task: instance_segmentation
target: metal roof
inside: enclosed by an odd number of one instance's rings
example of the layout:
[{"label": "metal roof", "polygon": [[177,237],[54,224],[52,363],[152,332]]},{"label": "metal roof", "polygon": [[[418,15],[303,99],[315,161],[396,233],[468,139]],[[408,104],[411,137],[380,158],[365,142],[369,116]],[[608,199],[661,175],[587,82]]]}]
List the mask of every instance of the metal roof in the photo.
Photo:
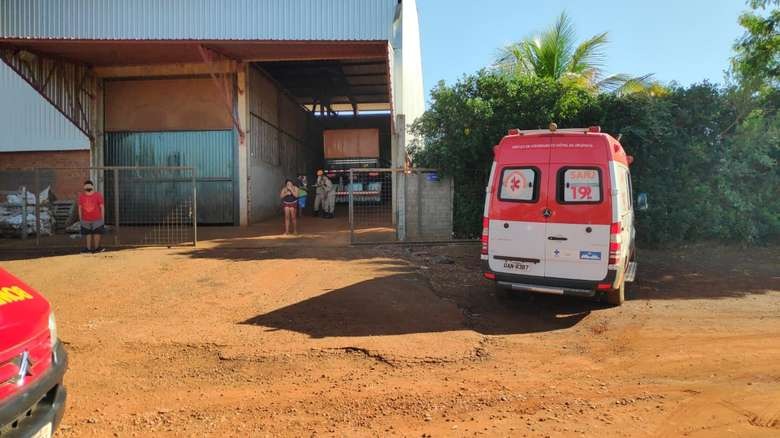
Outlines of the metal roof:
[{"label": "metal roof", "polygon": [[74,0],[1,0],[0,5],[0,39],[66,39],[89,40],[277,40],[300,41],[322,40],[327,41],[368,41],[391,40],[397,0]]},{"label": "metal roof", "polygon": [[390,103],[389,73],[387,63],[384,59],[354,61],[344,60],[309,62],[305,61],[291,62],[261,62],[256,64],[270,75],[294,96],[301,105],[323,104],[322,105]]},{"label": "metal roof", "polygon": [[202,63],[201,47],[233,60],[248,62],[275,60],[330,59],[360,59],[382,57],[386,56],[388,41],[267,41],[181,40],[98,40],[0,39],[0,50],[9,49],[8,56],[22,50],[56,59],[79,63],[95,67],[184,63]]},{"label": "metal roof", "polygon": [[89,148],[89,141],[87,137],[42,97],[9,67],[4,63],[0,61],[0,128],[0,152],[28,151],[80,150]]}]

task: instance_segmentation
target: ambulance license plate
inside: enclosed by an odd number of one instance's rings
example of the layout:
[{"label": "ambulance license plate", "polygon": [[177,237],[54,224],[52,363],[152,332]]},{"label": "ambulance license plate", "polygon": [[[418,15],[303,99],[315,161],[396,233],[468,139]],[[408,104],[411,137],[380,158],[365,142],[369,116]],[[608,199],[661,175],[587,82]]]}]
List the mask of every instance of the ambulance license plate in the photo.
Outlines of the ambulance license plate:
[{"label": "ambulance license plate", "polygon": [[48,423],[45,425],[30,437],[34,438],[51,438],[53,430],[52,429],[52,423]]},{"label": "ambulance license plate", "polygon": [[505,261],[503,266],[507,269],[518,271],[525,271],[529,270],[530,266],[531,265],[523,263],[517,262],[515,262]]}]

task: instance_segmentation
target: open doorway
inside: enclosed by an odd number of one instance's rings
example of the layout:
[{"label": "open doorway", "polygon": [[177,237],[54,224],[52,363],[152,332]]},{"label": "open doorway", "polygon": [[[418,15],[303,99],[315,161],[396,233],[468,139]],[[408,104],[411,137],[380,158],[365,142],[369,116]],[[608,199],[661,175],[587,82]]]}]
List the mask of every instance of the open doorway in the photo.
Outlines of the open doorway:
[{"label": "open doorway", "polygon": [[[349,230],[355,214],[366,220],[364,226],[374,228],[380,223],[389,241],[395,237],[394,222],[393,179],[387,170],[391,167],[392,131],[391,98],[387,59],[361,59],[353,60],[258,62],[251,65],[249,74],[250,152],[250,215],[253,222],[280,221],[278,190],[286,179],[306,176],[309,188],[300,228],[310,227],[319,230]],[[317,202],[317,170],[322,170],[333,187],[332,212]],[[361,170],[350,177],[350,168]],[[318,222],[312,223],[316,208]]]}]

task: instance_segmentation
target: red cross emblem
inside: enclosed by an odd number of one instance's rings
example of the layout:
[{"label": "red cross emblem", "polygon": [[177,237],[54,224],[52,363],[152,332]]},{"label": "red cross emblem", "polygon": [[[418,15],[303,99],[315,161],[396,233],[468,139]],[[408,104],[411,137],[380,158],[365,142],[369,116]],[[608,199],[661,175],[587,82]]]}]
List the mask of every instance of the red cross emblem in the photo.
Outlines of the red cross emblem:
[{"label": "red cross emblem", "polygon": [[517,171],[515,171],[508,175],[505,184],[510,191],[515,192],[527,186],[526,180],[524,175]]}]

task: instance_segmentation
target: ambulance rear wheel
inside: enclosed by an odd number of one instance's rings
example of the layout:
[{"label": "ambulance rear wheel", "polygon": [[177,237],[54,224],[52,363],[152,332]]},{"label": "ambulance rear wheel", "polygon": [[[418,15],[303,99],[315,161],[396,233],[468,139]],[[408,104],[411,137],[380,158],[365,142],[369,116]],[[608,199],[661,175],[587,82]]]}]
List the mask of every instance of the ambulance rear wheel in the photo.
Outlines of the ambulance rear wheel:
[{"label": "ambulance rear wheel", "polygon": [[619,306],[623,304],[625,300],[625,282],[622,282],[620,288],[616,290],[608,291],[606,294],[606,299],[607,303],[615,306]]}]

